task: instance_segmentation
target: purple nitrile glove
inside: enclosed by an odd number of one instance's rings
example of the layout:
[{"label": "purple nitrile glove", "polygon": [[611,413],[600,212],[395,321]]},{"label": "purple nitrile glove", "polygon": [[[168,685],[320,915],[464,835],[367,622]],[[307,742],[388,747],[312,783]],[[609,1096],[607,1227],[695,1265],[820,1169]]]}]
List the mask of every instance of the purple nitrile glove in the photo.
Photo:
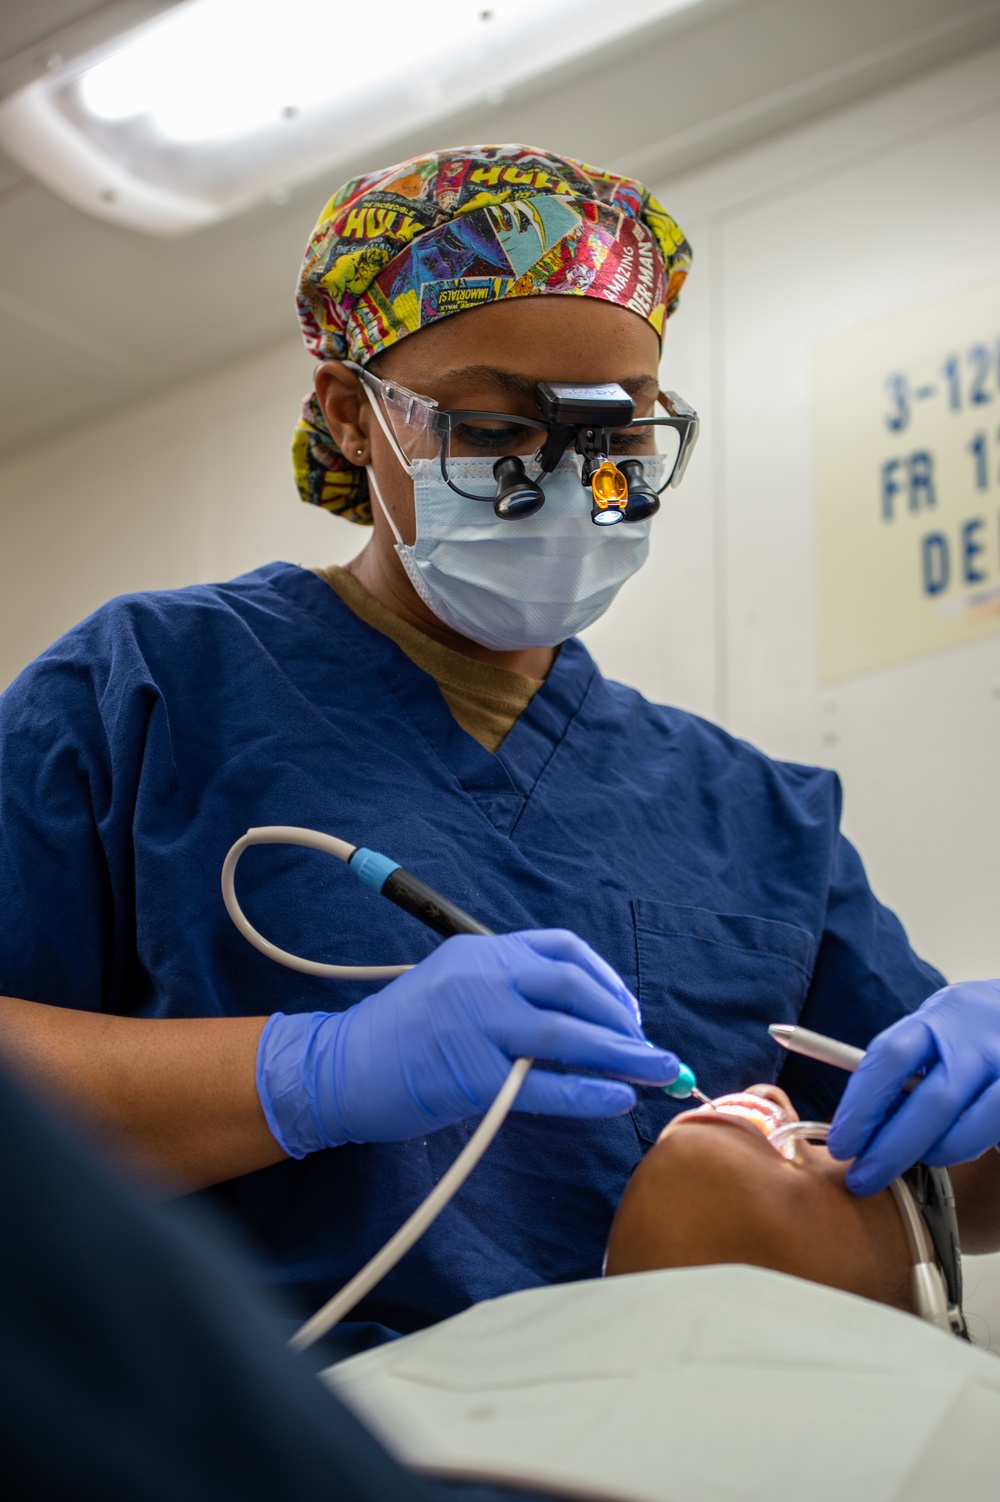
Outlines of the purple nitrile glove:
[{"label": "purple nitrile glove", "polygon": [[268,1126],[280,1146],[293,1157],[347,1142],[403,1141],[486,1111],[517,1057],[551,1060],[617,1077],[603,1079],[531,1069],[516,1100],[515,1110],[571,1117],[599,1117],[626,1113],[635,1104],[635,1093],[622,1079],[660,1086],[676,1078],[680,1064],[673,1054],[649,1046],[643,1035],[637,1002],[616,973],[585,942],[566,930],[539,930],[493,937],[457,936],[446,940],[430,957],[344,1013],[273,1014],[264,1028],[258,1048],[256,1084]]},{"label": "purple nitrile glove", "polygon": [[[915,1011],[878,1035],[849,1082],[833,1120],[827,1147],[835,1158],[856,1158],[847,1175],[847,1188],[860,1195],[875,1194],[917,1162],[943,1168],[976,1158],[1000,1141],[1000,981],[980,981],[947,986],[930,997]],[[901,1093],[907,1078],[924,1069],[927,1076],[906,1097]]]}]

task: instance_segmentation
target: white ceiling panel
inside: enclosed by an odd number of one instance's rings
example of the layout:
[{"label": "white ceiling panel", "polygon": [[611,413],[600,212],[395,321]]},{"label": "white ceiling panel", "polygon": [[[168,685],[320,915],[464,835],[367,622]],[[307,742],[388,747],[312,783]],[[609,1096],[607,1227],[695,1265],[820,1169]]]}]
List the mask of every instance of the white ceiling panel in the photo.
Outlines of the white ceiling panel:
[{"label": "white ceiling panel", "polygon": [[[375,161],[346,154],[341,168],[323,181],[297,188],[285,204],[268,203],[226,223],[172,242],[149,238],[90,218],[65,204],[0,157],[0,454],[43,438],[56,420],[63,430],[294,332],[293,292],[297,264],[316,213],[327,193],[352,174],[461,140],[530,141],[659,183],[794,124],[1000,40],[1000,0],[964,5],[958,0],[826,0],[705,0],[704,4],[617,45],[602,55],[496,99],[483,101],[439,125],[388,144]],[[0,92],[26,81],[25,68],[44,68],[45,38],[58,35],[63,54],[94,45],[100,31],[163,8],[161,0],[125,0],[101,6],[35,0],[30,4],[0,7]]]},{"label": "white ceiling panel", "polygon": [[6,0],[0,11],[0,62],[26,51],[73,26],[89,16],[118,9],[104,4],[96,4],[94,0],[28,0]]}]

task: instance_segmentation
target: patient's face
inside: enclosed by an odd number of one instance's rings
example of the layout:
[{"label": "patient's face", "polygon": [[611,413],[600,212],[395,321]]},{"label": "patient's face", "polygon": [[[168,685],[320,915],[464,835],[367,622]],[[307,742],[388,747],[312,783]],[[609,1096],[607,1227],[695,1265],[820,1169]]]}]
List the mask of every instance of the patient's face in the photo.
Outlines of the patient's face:
[{"label": "patient's face", "polygon": [[742,1096],[720,1097],[718,1112],[705,1107],[676,1116],[634,1172],[616,1213],[609,1240],[607,1266],[609,1275],[661,1268],[724,1263],[745,1263],[766,1267],[909,1310],[909,1253],[904,1230],[889,1192],[862,1200],[848,1193],[844,1183],[848,1164],[834,1162],[824,1146],[798,1142],[792,1161],[769,1142],[769,1132],[797,1115],[786,1095],[774,1085],[758,1085]]}]

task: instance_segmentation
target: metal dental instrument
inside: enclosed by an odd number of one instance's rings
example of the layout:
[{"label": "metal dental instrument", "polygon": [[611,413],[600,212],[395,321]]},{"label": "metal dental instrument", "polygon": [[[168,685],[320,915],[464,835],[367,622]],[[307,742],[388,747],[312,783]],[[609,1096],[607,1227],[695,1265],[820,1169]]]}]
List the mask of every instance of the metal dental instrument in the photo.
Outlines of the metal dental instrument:
[{"label": "metal dental instrument", "polygon": [[711,1099],[696,1087],[692,1087],[691,1091],[691,1095],[698,1100],[704,1105],[710,1107],[713,1111],[717,1111],[715,1104]]},{"label": "metal dental instrument", "polygon": [[[769,1034],[786,1050],[833,1066],[852,1073],[856,1070],[864,1057],[866,1051],[796,1025],[782,1024],[771,1024],[768,1028]],[[925,1077],[915,1073],[907,1079],[902,1087],[905,1092],[912,1091]]]}]

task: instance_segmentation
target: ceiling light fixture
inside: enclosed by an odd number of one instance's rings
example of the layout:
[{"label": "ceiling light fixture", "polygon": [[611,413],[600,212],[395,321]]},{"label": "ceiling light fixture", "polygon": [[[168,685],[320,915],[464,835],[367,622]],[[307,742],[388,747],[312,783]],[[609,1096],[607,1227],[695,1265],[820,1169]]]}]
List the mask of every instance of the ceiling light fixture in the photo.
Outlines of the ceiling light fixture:
[{"label": "ceiling light fixture", "polygon": [[632,29],[702,2],[688,0],[500,0],[486,9],[480,0],[385,0],[371,8],[336,0],[186,0],[102,49],[52,70],[0,104],[0,146],[54,191],[82,210],[156,236],[181,234],[222,219],[408,130],[480,102],[499,99],[509,87],[607,44]]}]

